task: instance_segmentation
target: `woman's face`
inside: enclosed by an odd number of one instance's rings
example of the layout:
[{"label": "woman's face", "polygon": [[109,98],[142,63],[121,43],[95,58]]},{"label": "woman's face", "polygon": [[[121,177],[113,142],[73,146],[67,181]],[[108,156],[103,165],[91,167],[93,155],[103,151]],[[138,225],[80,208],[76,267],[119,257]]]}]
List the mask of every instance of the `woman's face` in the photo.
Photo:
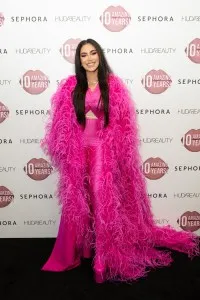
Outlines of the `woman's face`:
[{"label": "woman's face", "polygon": [[86,71],[87,72],[92,72],[96,71],[99,65],[99,56],[97,52],[97,51],[93,45],[88,43],[88,44],[83,45],[80,51],[80,59],[82,66]]}]

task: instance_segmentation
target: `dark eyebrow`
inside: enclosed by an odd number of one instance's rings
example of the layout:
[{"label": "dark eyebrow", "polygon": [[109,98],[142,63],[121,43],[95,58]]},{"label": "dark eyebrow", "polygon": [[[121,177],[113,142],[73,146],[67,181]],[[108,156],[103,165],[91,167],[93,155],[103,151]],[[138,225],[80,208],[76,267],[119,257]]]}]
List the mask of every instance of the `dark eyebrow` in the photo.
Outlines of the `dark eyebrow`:
[{"label": "dark eyebrow", "polygon": [[[90,51],[90,53],[94,51],[98,51],[95,49],[94,49]],[[85,52],[81,52],[81,54],[88,54]]]}]

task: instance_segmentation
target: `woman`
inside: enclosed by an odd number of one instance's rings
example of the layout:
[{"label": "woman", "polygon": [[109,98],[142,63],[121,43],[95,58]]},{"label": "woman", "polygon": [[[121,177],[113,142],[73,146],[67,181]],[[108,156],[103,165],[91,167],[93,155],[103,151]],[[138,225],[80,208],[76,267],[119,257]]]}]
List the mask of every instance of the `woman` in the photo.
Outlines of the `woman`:
[{"label": "woman", "polygon": [[76,50],[75,63],[75,76],[70,76],[62,81],[57,91],[52,97],[51,116],[46,127],[46,132],[42,144],[45,153],[49,156],[54,167],[58,170],[59,180],[57,191],[57,195],[62,208],[60,225],[55,245],[50,257],[41,270],[54,271],[68,270],[79,265],[82,257],[93,257],[93,266],[96,282],[102,282],[108,280],[131,281],[146,275],[150,268],[166,266],[173,262],[169,251],[158,250],[156,247],[165,247],[187,253],[190,258],[199,254],[199,246],[198,237],[190,232],[177,231],[170,226],[158,227],[154,222],[149,199],[147,195],[146,183],[141,170],[141,158],[139,152],[139,143],[136,114],[134,104],[127,89],[120,79],[112,73],[99,44],[91,38],[80,42]]}]

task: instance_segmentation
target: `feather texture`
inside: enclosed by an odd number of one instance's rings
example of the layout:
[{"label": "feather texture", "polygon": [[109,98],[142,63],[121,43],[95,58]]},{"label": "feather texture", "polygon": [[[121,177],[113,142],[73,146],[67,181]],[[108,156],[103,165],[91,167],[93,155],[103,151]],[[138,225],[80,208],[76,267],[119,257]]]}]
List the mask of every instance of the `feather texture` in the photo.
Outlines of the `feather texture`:
[{"label": "feather texture", "polygon": [[77,122],[72,100],[71,94],[76,84],[76,77],[72,75],[62,81],[51,101],[51,114],[46,125],[45,136],[41,145],[44,152],[58,171],[59,180],[57,188],[57,196],[62,207],[62,215],[68,227],[72,224],[76,224],[76,240],[77,248],[81,248],[85,243],[95,248],[95,253],[101,256],[107,268],[107,280],[132,281],[144,276],[152,268],[167,266],[172,262],[170,251],[157,249],[160,247],[164,247],[186,253],[191,258],[199,253],[199,237],[191,232],[178,231],[170,226],[159,227],[154,223],[150,200],[147,195],[146,181],[141,170],[142,161],[139,151],[140,145],[138,135],[139,131],[134,102],[128,90],[120,78],[112,74],[109,78],[109,100],[110,122],[107,128],[103,128],[104,122],[103,117],[99,117],[98,130],[98,135],[100,142],[97,152],[97,166],[95,176],[94,193],[98,203],[95,213],[97,221],[93,229],[98,238],[98,242],[93,245],[91,229],[88,224],[92,216],[87,201],[89,196],[84,184],[85,168],[85,157],[83,151],[83,127]]}]

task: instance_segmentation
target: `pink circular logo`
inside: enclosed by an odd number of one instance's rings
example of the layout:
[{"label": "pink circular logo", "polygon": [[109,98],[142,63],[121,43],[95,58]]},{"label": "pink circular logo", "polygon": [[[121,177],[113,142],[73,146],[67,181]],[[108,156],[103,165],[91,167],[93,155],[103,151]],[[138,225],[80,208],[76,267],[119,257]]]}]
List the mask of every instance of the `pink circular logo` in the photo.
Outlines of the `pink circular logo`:
[{"label": "pink circular logo", "polygon": [[171,85],[172,81],[169,75],[167,75],[167,73],[162,70],[150,70],[145,76],[145,78],[141,80],[141,81],[143,85],[147,91],[153,94],[160,94],[167,90]]},{"label": "pink circular logo", "polygon": [[100,17],[100,20],[105,28],[110,31],[113,32],[119,32],[126,28],[129,24],[131,20],[131,16],[129,14],[123,7],[119,6],[109,6],[103,13]]},{"label": "pink circular logo", "polygon": [[200,150],[200,129],[194,130],[196,129],[192,129],[188,131],[181,140],[181,141],[186,149],[192,152],[199,152]]},{"label": "pink circular logo", "polygon": [[49,80],[47,76],[41,71],[40,70],[32,71],[34,70],[29,70],[24,74],[22,79],[20,79],[19,83],[20,83],[24,90],[30,94],[35,95],[40,94],[46,90],[49,85]]},{"label": "pink circular logo", "polygon": [[74,64],[75,62],[75,55],[76,49],[78,45],[81,41],[81,39],[68,39],[63,45],[60,49],[60,52],[64,58],[65,59],[70,63]]},{"label": "pink circular logo", "polygon": [[12,192],[4,186],[0,186],[0,208],[6,207],[7,206],[11,203],[14,198],[14,196]]},{"label": "pink circular logo", "polygon": [[193,211],[193,212],[188,211],[181,215],[181,216],[177,221],[177,222],[182,229],[186,231],[190,231],[193,232],[198,230],[199,228],[200,230],[200,215],[197,211]]},{"label": "pink circular logo", "polygon": [[0,103],[0,123],[1,123],[7,118],[8,118],[9,115],[9,111],[7,107],[1,102]]},{"label": "pink circular logo", "polygon": [[24,168],[25,173],[32,179],[38,181],[40,181],[45,179],[51,174],[53,169],[52,166],[44,159],[42,158],[38,159],[34,158],[30,160]]},{"label": "pink circular logo", "polygon": [[146,160],[143,164],[143,172],[146,178],[150,179],[151,180],[156,180],[161,178],[167,173],[169,168],[168,166],[161,158],[157,157],[158,158],[150,158]]},{"label": "pink circular logo", "polygon": [[4,21],[5,19],[3,13],[0,12],[0,27],[4,25]]},{"label": "pink circular logo", "polygon": [[200,62],[200,39],[198,38],[197,38],[190,42],[190,44],[186,47],[185,51],[189,59],[193,62],[199,64]]}]

